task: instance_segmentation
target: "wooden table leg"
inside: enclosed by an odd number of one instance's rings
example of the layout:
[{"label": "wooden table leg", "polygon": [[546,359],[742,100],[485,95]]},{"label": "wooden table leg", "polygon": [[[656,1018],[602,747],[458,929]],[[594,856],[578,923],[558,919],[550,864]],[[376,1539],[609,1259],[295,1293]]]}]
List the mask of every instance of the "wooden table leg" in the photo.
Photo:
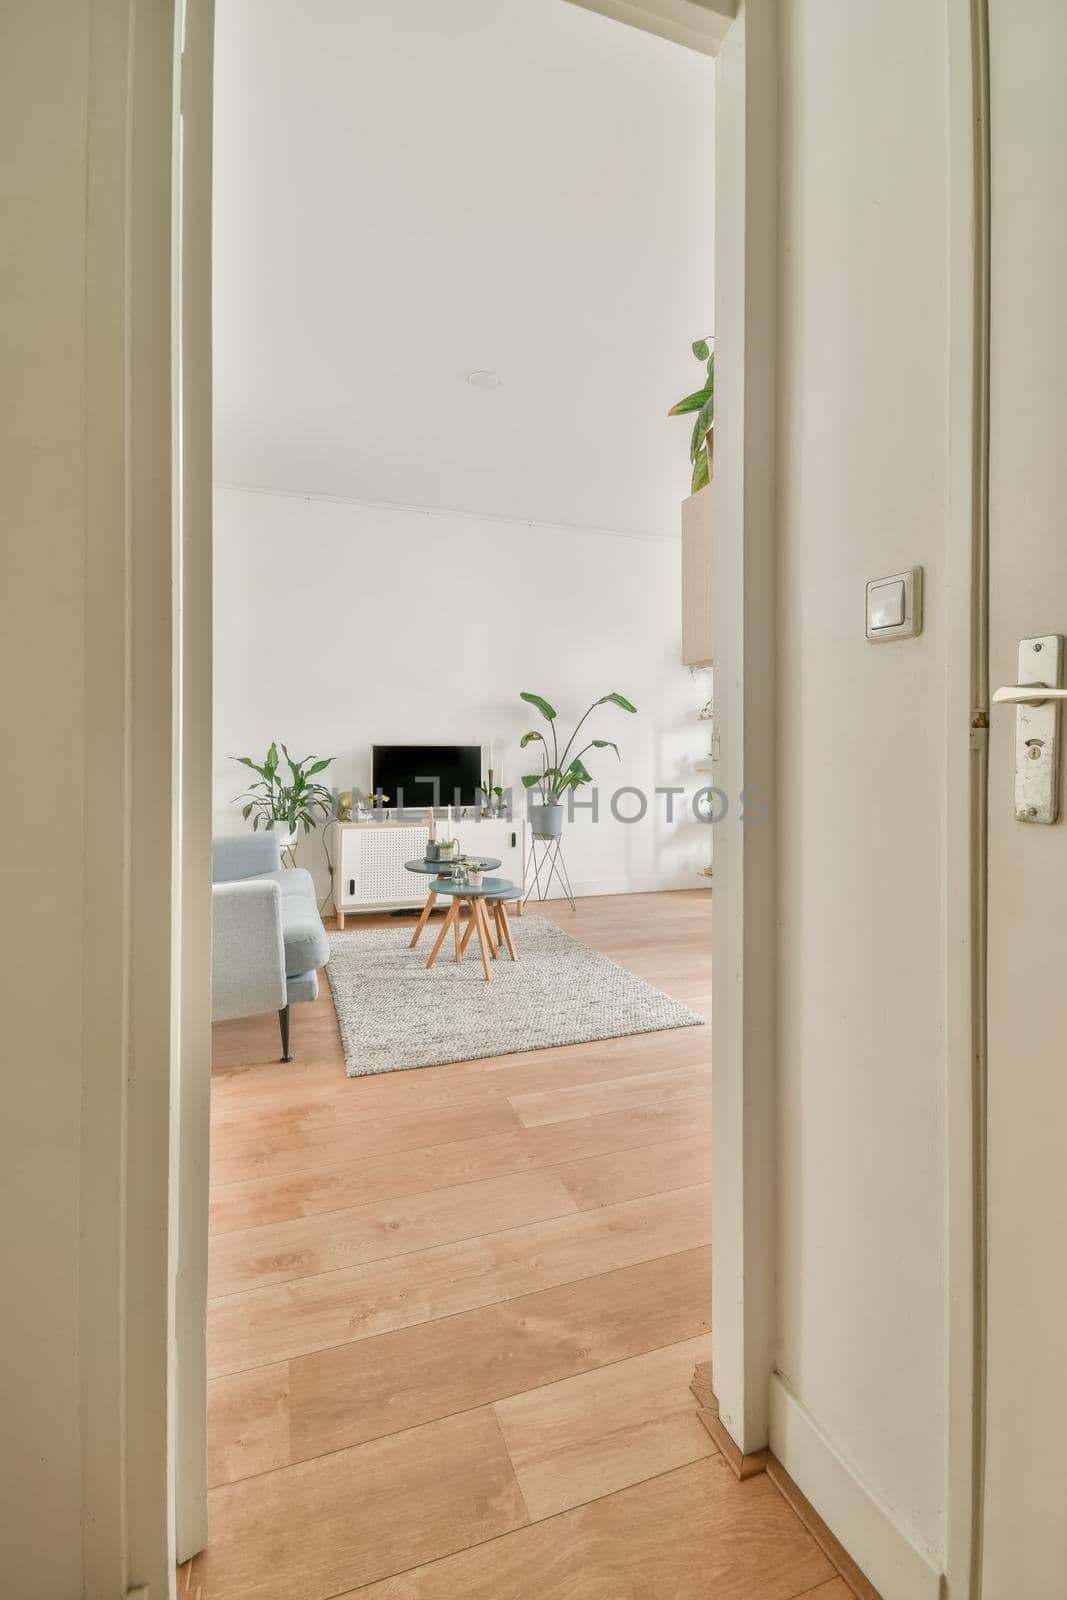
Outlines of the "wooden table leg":
[{"label": "wooden table leg", "polygon": [[459,905],[458,900],[453,900],[426,964],[427,969],[432,968],[450,928],[452,927],[458,917]]},{"label": "wooden table leg", "polygon": [[484,974],[486,981],[490,981],[491,975],[489,952],[490,942],[488,934],[488,927],[481,901],[481,896],[472,901],[472,911],[475,917],[481,953]]},{"label": "wooden table leg", "polygon": [[[460,961],[463,951],[463,943],[461,940],[461,918],[458,913],[454,925],[454,941],[455,961]],[[469,906],[468,908],[468,918],[469,916]]]},{"label": "wooden table leg", "polygon": [[481,921],[485,929],[491,954],[495,960],[498,956],[498,944],[492,920],[490,916],[486,902],[481,896],[478,901]]},{"label": "wooden table leg", "polygon": [[493,906],[502,942],[505,943],[513,961],[518,959],[512,935],[506,906],[503,901],[496,901]]},{"label": "wooden table leg", "polygon": [[460,957],[464,954],[471,937],[477,929],[477,921],[474,911],[474,901],[467,901],[468,917],[467,925],[460,943],[459,951]]},{"label": "wooden table leg", "polygon": [[428,920],[437,899],[437,891],[431,891],[419,918],[410,943],[409,948],[415,947]]}]

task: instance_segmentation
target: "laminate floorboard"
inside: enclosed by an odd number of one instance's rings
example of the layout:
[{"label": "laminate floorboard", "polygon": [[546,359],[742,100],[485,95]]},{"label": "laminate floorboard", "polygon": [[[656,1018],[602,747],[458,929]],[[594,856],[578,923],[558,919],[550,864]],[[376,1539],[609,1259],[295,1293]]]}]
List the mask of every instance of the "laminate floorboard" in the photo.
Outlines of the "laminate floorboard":
[{"label": "laminate floorboard", "polygon": [[[827,1559],[766,1477],[739,1483],[697,1421],[688,1381],[710,1342],[710,1027],[692,1028],[348,1080],[329,989],[294,1012],[294,1063],[279,1065],[274,1016],[221,1024],[215,1031],[209,1333],[209,1549],[179,1570],[181,1600],[728,1600],[845,1600]],[[700,889],[540,906],[550,920],[710,1016],[710,894]],[[410,922],[374,916],[366,921],[410,938]]]}]

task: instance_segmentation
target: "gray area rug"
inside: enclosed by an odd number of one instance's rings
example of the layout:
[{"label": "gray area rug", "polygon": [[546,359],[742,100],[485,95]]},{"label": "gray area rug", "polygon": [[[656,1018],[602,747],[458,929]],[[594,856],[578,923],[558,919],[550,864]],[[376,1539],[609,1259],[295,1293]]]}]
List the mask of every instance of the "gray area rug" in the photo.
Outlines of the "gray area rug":
[{"label": "gray area rug", "polygon": [[326,971],[332,989],[349,1076],[361,1076],[703,1024],[705,1018],[540,917],[530,915],[510,920],[520,960],[514,963],[503,949],[487,984],[476,949],[470,945],[461,963],[454,963],[451,934],[431,971],[425,965],[441,922],[431,920],[415,950],[408,947],[413,924],[331,933],[332,957]]}]

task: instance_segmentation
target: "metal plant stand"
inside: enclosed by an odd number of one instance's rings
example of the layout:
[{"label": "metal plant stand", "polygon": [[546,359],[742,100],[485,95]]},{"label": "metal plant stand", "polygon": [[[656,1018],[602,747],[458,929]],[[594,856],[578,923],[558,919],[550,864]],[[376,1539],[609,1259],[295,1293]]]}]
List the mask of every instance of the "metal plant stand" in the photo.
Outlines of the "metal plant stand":
[{"label": "metal plant stand", "polygon": [[535,892],[538,900],[543,901],[547,898],[553,879],[557,881],[572,910],[576,912],[576,903],[562,850],[562,835],[544,836],[532,835],[530,843],[530,851],[526,867],[526,878],[523,909]]}]

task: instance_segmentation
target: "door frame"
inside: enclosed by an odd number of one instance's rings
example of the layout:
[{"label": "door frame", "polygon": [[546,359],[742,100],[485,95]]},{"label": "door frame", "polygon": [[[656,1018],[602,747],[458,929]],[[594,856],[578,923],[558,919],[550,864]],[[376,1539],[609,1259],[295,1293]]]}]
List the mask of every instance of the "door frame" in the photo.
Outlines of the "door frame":
[{"label": "door frame", "polygon": [[[115,1564],[154,1595],[174,1592],[174,1453],[200,1460],[201,1440],[175,1431],[173,1272],[188,1275],[182,1346],[203,1338],[195,1305],[206,1239],[207,1092],[180,1043],[180,1010],[189,1005],[193,1038],[202,1033],[208,985],[188,937],[178,1005],[158,959],[161,928],[180,934],[182,906],[197,921],[210,877],[202,859],[210,834],[210,519],[210,435],[201,429],[185,409],[182,550],[161,543],[122,622],[128,649],[108,680],[129,714],[114,734],[130,763],[130,808],[95,837],[114,835],[106,852],[87,839],[87,868],[132,857],[126,917],[129,1041],[131,1060],[166,1044],[182,1053],[181,1118],[171,1119],[169,1081],[107,1073],[110,1104],[124,1107],[126,1154],[119,1182],[100,1155],[92,1105],[85,1116],[90,1208],[84,1259],[98,1275],[87,1295],[86,1449],[95,1467],[87,1511],[87,1567],[109,1576],[86,1592],[113,1592]],[[988,93],[983,0],[949,0],[952,313],[950,368],[949,664],[949,740],[946,815],[950,1342],[948,1593],[971,1595],[980,1557],[984,1257],[985,723],[988,706],[985,506],[988,388]],[[775,757],[775,534],[776,381],[777,68],[775,0],[741,0],[720,51],[716,108],[716,208],[716,307],[720,418],[716,454],[716,634],[723,647],[717,693],[725,786],[773,788]],[[776,1320],[775,843],[773,823],[745,828],[735,793],[733,815],[717,827],[715,950],[715,1383],[724,1422],[745,1454],[766,1445]],[[125,34],[115,4],[94,8],[98,182],[114,187],[114,106],[126,105],[130,193],[115,188],[112,218],[90,224],[90,249],[99,255],[98,310],[126,328],[113,357],[101,348],[89,390],[100,397],[127,503],[122,546],[108,557],[129,564],[131,530],[170,522],[173,298],[181,281],[170,216],[173,93],[182,71],[174,62],[173,6],[131,0]],[[196,156],[200,193],[187,217],[185,375],[202,399],[210,390],[210,140]],[[137,609],[157,610],[183,560],[191,584],[168,629],[137,634]],[[211,125],[210,54],[186,110],[186,127]],[[117,1373],[104,1345],[128,1355],[124,1403],[101,1402]],[[204,1501],[197,1491],[185,1499],[183,1553],[191,1554]],[[202,666],[185,684],[176,661],[174,631]],[[172,722],[179,684],[189,693],[181,723]],[[191,18],[209,16],[211,0],[189,0]],[[178,1404],[188,1417],[200,1376]],[[102,683],[100,720],[115,723]],[[160,847],[169,826],[177,832],[173,855]]]},{"label": "door frame", "polygon": [[946,865],[946,953],[948,1384],[946,1583],[948,1596],[977,1598],[981,1591],[982,1507],[985,1437],[986,1216],[986,1127],[987,859],[989,687],[988,502],[989,426],[989,81],[987,0],[950,0],[948,13],[950,206],[949,503],[946,558],[947,716],[948,741],[944,850]]},{"label": "door frame", "polygon": [[776,0],[742,0],[723,40],[716,66],[715,247],[716,422],[713,565],[713,635],[716,641],[715,701],[718,750],[716,781],[728,797],[727,814],[716,824],[712,1031],[712,1299],[712,1370],[720,1419],[744,1456],[767,1447],[777,1327],[777,1163],[776,1006],[777,842],[773,807],[776,775],[776,589],[778,90],[778,8]]},{"label": "door frame", "polygon": [[173,1440],[176,1562],[187,1561],[207,1544],[207,1345],[211,1035],[213,611],[212,322],[212,181],[215,0],[179,0],[180,47],[175,68],[180,77],[176,154],[174,320],[175,415],[180,419],[176,460],[176,568],[179,576],[177,745],[181,846],[176,878],[180,914],[178,935],[180,1028],[172,1231],[174,1242],[174,1417]]},{"label": "door frame", "polygon": [[[207,1122],[202,1113],[210,1061],[210,407],[195,411],[209,393],[210,325],[210,64],[200,73],[185,187],[177,163],[183,65],[204,64],[212,0],[92,0],[88,32],[86,279],[86,770],[83,816],[84,1085],[82,1123],[80,1289],[83,1591],[89,1600],[173,1596],[179,1522],[195,1539],[207,1501],[201,1493],[176,1506],[176,1464],[182,1454],[200,1459],[200,1441],[182,1425],[189,1374],[206,1398],[200,1373],[185,1360],[205,1343],[199,1274],[206,1302]],[[196,1257],[203,1212],[203,1263]],[[200,1167],[195,1184],[178,1180]]]},{"label": "door frame", "polygon": [[86,1596],[167,1592],[173,1543],[170,1443],[170,1220],[174,990],[173,859],[177,839],[173,713],[172,284],[172,167],[175,64],[174,9],[168,0],[93,0],[88,45],[86,276],[86,633],[85,694],[86,770],[82,851],[85,886],[81,936],[85,965],[80,1287],[83,1585]]}]

